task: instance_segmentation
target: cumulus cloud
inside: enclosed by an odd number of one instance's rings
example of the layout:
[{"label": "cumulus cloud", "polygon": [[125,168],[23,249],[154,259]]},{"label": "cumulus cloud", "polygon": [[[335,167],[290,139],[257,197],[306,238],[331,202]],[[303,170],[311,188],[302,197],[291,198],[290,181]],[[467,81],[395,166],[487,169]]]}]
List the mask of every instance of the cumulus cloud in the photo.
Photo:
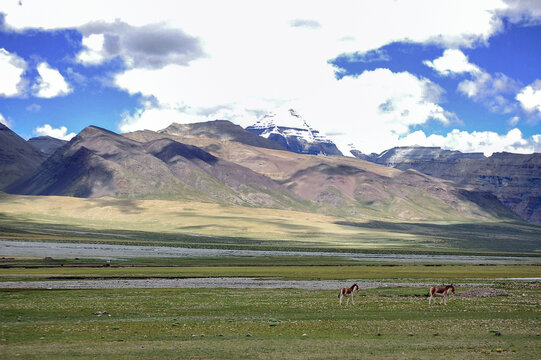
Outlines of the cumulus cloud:
[{"label": "cumulus cloud", "polygon": [[106,50],[104,48],[105,38],[105,34],[92,34],[83,37],[82,42],[83,50],[77,54],[77,61],[83,64],[88,65],[97,65],[102,63],[108,58]]},{"label": "cumulus cloud", "polygon": [[541,21],[541,3],[537,0],[504,0],[507,6],[507,7],[503,9],[498,11],[499,15],[507,17],[511,22],[516,23],[525,23],[531,25],[538,25]]},{"label": "cumulus cloud", "polygon": [[462,81],[458,85],[458,91],[475,101],[483,104],[493,112],[505,113],[509,113],[516,110],[516,104],[508,97],[516,93],[519,87],[518,82],[502,73],[489,74],[478,66],[470,62],[463,52],[457,49],[446,49],[441,57],[437,58],[432,61],[426,60],[422,63],[432,68],[441,75],[446,76],[453,76],[460,74],[471,77]]},{"label": "cumulus cloud", "polygon": [[26,82],[23,77],[23,75],[26,70],[27,66],[26,62],[15,54],[7,51],[2,47],[0,50],[0,96],[5,97],[12,97],[22,95],[26,86]]},{"label": "cumulus cloud", "polygon": [[[119,87],[145,95],[153,95],[161,101],[146,105],[133,114],[126,115],[118,127],[122,132],[143,129],[161,129],[173,121],[183,123],[216,119],[229,119],[244,126],[254,124],[256,117],[253,109],[274,110],[278,107],[295,108],[311,125],[325,133],[339,134],[332,139],[344,150],[350,142],[355,142],[372,151],[381,150],[391,146],[399,137],[407,134],[412,126],[423,124],[429,121],[437,121],[447,125],[456,120],[456,115],[447,111],[439,104],[443,89],[426,78],[420,78],[407,72],[395,73],[387,69],[368,70],[356,77],[347,76],[337,81],[330,67],[326,67],[328,76],[321,80],[321,86],[311,88],[304,83],[290,82],[291,87],[302,86],[304,97],[285,97],[298,92],[284,93],[284,98],[261,100],[268,91],[267,87],[282,88],[275,82],[288,81],[275,74],[266,81],[251,84],[252,97],[234,93],[235,87],[228,92],[221,88],[213,88],[212,83],[203,82],[197,87],[184,89],[170,85],[177,83],[191,83],[189,76],[194,74],[179,67],[174,72],[170,69],[154,70],[133,70],[117,76],[116,81]],[[207,107],[209,103],[216,104],[215,108]],[[200,101],[204,96],[212,101]],[[183,98],[186,102],[174,102]]]},{"label": "cumulus cloud", "polygon": [[521,104],[522,108],[528,112],[532,113],[537,112],[535,113],[541,114],[541,80],[536,80],[535,82],[523,88],[516,96],[516,100]]},{"label": "cumulus cloud", "polygon": [[[243,126],[255,122],[257,115],[285,106],[296,108],[313,126],[328,134],[338,134],[334,140],[342,146],[353,142],[361,151],[380,151],[395,145],[399,139],[408,135],[412,128],[434,120],[449,125],[458,119],[442,105],[442,89],[431,81],[406,72],[394,73],[387,69],[368,71],[356,77],[347,76],[337,80],[333,67],[326,61],[348,53],[369,54],[367,61],[381,55],[371,51],[395,41],[438,44],[450,48],[467,48],[483,42],[502,28],[502,21],[494,15],[510,7],[504,2],[489,0],[458,0],[449,2],[384,0],[373,2],[339,1],[331,6],[323,2],[303,1],[288,2],[218,1],[179,2],[158,0],[133,6],[131,2],[98,0],[73,2],[56,0],[45,2],[26,0],[22,7],[6,8],[8,26],[15,28],[39,27],[44,29],[65,28],[79,28],[83,35],[83,49],[77,60],[86,64],[98,64],[119,55],[129,66],[114,76],[114,85],[131,94],[137,94],[156,100],[151,104],[144,104],[137,111],[125,114],[118,126],[123,131],[147,128],[165,127],[169,121],[188,122],[219,118],[230,119]],[[128,39],[128,28],[144,37]],[[482,85],[469,84],[470,93],[478,93],[474,88]],[[473,71],[471,67],[461,74],[471,76]],[[447,64],[448,71],[460,69],[451,65]]]},{"label": "cumulus cloud", "polygon": [[474,75],[481,73],[480,69],[477,65],[470,63],[468,59],[463,52],[457,49],[446,49],[441,57],[437,58],[432,61],[427,60],[423,61],[424,64],[432,68],[441,74],[447,76],[459,73],[469,73]]},{"label": "cumulus cloud", "polygon": [[37,70],[39,74],[36,84],[33,85],[32,89],[36,97],[47,98],[51,98],[59,96],[63,96],[69,94],[73,90],[58,70],[50,67],[46,62],[43,62],[38,65]]},{"label": "cumulus cloud", "polygon": [[467,96],[478,102],[485,104],[492,112],[509,113],[516,111],[516,104],[508,96],[515,94],[519,88],[519,83],[515,80],[501,73],[497,73],[493,75],[483,72],[473,77],[471,80],[465,80],[459,83],[458,90]]},{"label": "cumulus cloud", "polygon": [[33,130],[34,134],[38,136],[50,136],[59,139],[68,141],[72,139],[76,134],[72,132],[68,133],[67,127],[63,126],[57,128],[53,128],[50,124],[45,124],[44,126],[38,127]]},{"label": "cumulus cloud", "polygon": [[398,143],[402,146],[411,146],[415,145],[424,146],[433,146],[465,152],[483,152],[485,156],[490,156],[495,152],[532,153],[541,151],[541,135],[535,135],[529,138],[524,138],[522,133],[518,128],[514,128],[506,134],[500,134],[490,131],[468,132],[455,129],[444,136],[432,134],[428,136],[422,131],[416,131],[401,139]]},{"label": "cumulus cloud", "polygon": [[84,36],[82,42],[84,48],[77,56],[77,60],[86,65],[96,65],[119,55],[129,67],[158,68],[171,64],[188,65],[190,61],[204,56],[200,40],[185,33],[180,29],[168,27],[165,23],[151,24],[138,27],[119,21],[108,23],[101,21],[87,24],[79,28]]},{"label": "cumulus cloud", "polygon": [[118,125],[118,129],[122,132],[130,132],[140,130],[152,130],[154,131],[163,129],[175,122],[180,123],[186,123],[187,117],[182,112],[177,109],[151,106],[152,105],[147,105],[131,113],[126,113],[122,114],[122,119]]},{"label": "cumulus cloud", "polygon": [[82,0],[75,3],[68,0],[50,0],[45,3],[38,0],[27,0],[19,7],[15,1],[3,5],[3,11],[7,14],[6,25],[16,29],[32,27],[45,29],[74,28],[96,21],[112,23],[119,19],[133,26],[143,26],[165,20],[169,24],[183,29],[192,34],[207,34],[211,32],[222,32],[225,39],[232,31],[248,37],[259,34],[263,30],[273,32],[283,25],[291,28],[291,19],[307,19],[321,24],[328,34],[328,41],[348,37],[353,40],[336,46],[348,48],[337,52],[335,47],[329,59],[341,53],[360,51],[378,48],[389,42],[404,40],[444,44],[449,47],[468,46],[484,40],[501,28],[501,23],[494,14],[507,10],[510,6],[501,1],[485,0],[458,0],[447,2],[416,0],[407,1],[383,0],[375,2],[363,2],[352,0],[337,1],[331,6],[325,3],[306,0],[291,2],[236,0],[229,2],[202,0],[196,3],[162,0],[139,2],[134,6],[132,1]]}]

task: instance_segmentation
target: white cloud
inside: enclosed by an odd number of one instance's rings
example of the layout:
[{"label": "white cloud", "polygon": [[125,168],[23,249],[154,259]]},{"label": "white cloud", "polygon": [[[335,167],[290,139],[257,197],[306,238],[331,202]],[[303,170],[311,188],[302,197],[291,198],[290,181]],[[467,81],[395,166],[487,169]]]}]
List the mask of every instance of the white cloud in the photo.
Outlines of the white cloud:
[{"label": "white cloud", "polygon": [[24,89],[26,85],[26,81],[24,80],[23,75],[27,67],[26,62],[15,54],[9,52],[2,48],[0,50],[0,96],[5,97],[12,97],[21,95],[24,93]]},{"label": "white cloud", "polygon": [[507,133],[502,135],[491,131],[468,132],[455,129],[443,136],[433,134],[427,137],[423,131],[416,131],[403,138],[399,142],[400,146],[411,146],[415,145],[424,146],[433,146],[465,152],[483,152],[485,156],[489,156],[496,152],[531,153],[541,151],[541,135],[533,135],[532,137],[525,139],[522,133],[518,128],[514,128]]},{"label": "white cloud", "polygon": [[[395,41],[434,43],[450,48],[466,48],[485,41],[502,28],[502,22],[494,15],[509,8],[505,2],[496,0],[459,0],[446,2],[381,0],[373,2],[339,1],[330,6],[324,2],[304,1],[287,2],[219,1],[182,2],[159,0],[144,2],[96,0],[92,1],[25,0],[22,6],[5,7],[7,25],[19,29],[30,27],[47,29],[76,27],[84,34],[83,50],[77,59],[84,64],[97,64],[117,54],[126,61],[128,68],[114,76],[114,84],[131,94],[141,94],[155,101],[125,116],[118,125],[122,132],[146,128],[155,129],[165,127],[170,121],[188,122],[219,118],[230,119],[243,126],[255,122],[257,114],[283,106],[293,106],[316,128],[325,133],[341,134],[333,138],[343,148],[352,142],[364,152],[380,151],[395,145],[398,140],[408,135],[412,127],[435,120],[448,125],[457,117],[444,109],[441,98],[442,89],[431,81],[406,72],[394,73],[387,69],[368,71],[356,77],[335,78],[334,70],[327,61],[345,53],[365,53]],[[204,56],[173,57],[164,62],[160,57],[146,56],[153,42],[124,43],[122,25],[140,29],[149,26],[158,33],[165,29],[176,29],[197,39]],[[484,72],[455,52],[447,52],[447,63],[434,60],[429,63],[435,68],[471,76],[470,83],[463,83],[464,91],[478,101],[486,101],[480,97],[482,86],[502,88],[509,82],[504,76],[493,76],[488,80],[472,75]],[[490,104],[492,108],[507,111],[505,99],[498,93]],[[292,26],[293,19],[310,19],[294,23],[301,26]]]},{"label": "white cloud", "polygon": [[432,68],[441,74],[447,76],[459,73],[468,73],[473,75],[481,73],[480,69],[477,65],[470,63],[468,59],[463,52],[457,49],[446,49],[441,57],[437,58],[432,61],[426,60],[422,63]]},{"label": "white cloud", "polygon": [[528,112],[536,112],[541,113],[541,80],[536,80],[535,82],[523,88],[516,96],[516,100],[520,102],[522,108]]},{"label": "white cloud", "polygon": [[77,56],[77,60],[86,65],[96,65],[118,56],[122,58],[127,67],[158,68],[171,64],[188,65],[191,61],[204,56],[199,39],[185,33],[180,29],[171,27],[163,23],[152,24],[141,26],[134,26],[116,19],[114,23],[98,21],[79,27],[84,36],[82,42],[84,48]]},{"label": "white cloud", "polygon": [[390,147],[399,137],[407,134],[412,126],[420,125],[432,120],[448,124],[456,119],[455,115],[448,112],[438,104],[443,90],[429,80],[406,72],[394,73],[387,69],[378,69],[371,71],[366,71],[356,77],[345,77],[320,91],[311,98],[301,99],[297,107],[300,113],[311,123],[325,133],[341,134],[332,137],[337,144],[344,152],[349,143],[354,143],[358,149],[373,152],[378,152]]},{"label": "white cloud", "polygon": [[140,130],[154,130],[152,131],[160,130],[165,128],[174,122],[181,123],[186,123],[187,117],[181,112],[175,109],[154,107],[147,105],[147,106],[136,110],[133,114],[127,113],[123,113],[121,122],[118,125],[118,129],[122,132],[130,132]]},{"label": "white cloud", "polygon": [[406,1],[384,0],[373,2],[351,0],[335,1],[332,7],[323,2],[316,2],[308,0],[291,2],[236,0],[225,2],[221,1],[201,0],[196,3],[167,0],[157,0],[150,2],[127,0],[122,1],[90,0],[73,2],[69,0],[24,0],[21,7],[15,0],[2,5],[8,26],[18,29],[30,27],[48,29],[79,27],[92,22],[101,21],[112,23],[119,19],[133,26],[141,26],[162,22],[182,28],[188,33],[207,38],[221,32],[221,38],[225,39],[234,32],[244,37],[256,37],[264,31],[275,34],[282,39],[283,27],[291,27],[291,21],[297,19],[308,19],[313,24],[320,24],[327,34],[319,39],[326,42],[346,38],[352,40],[333,45],[331,57],[344,52],[364,51],[378,48],[387,43],[398,40],[439,43],[449,46],[470,46],[476,42],[485,40],[501,28],[501,23],[494,15],[509,8],[505,2],[497,0],[457,0],[444,2],[427,0],[414,0]]},{"label": "white cloud", "polygon": [[498,73],[491,75],[485,72],[480,73],[471,80],[465,80],[458,84],[458,90],[472,98],[479,98],[485,96],[491,96],[504,93],[513,93],[518,89],[518,84],[516,81],[501,73]]},{"label": "white cloud", "polygon": [[39,74],[36,85],[35,83],[32,88],[35,96],[43,98],[51,98],[59,96],[63,96],[69,94],[73,90],[58,70],[52,68],[45,62],[43,62],[38,65],[37,70]]},{"label": "white cloud", "polygon": [[541,20],[541,3],[537,0],[504,0],[507,6],[505,9],[498,11],[499,15],[508,17],[511,22],[532,25],[538,25]]},{"label": "white cloud", "polygon": [[76,57],[77,61],[85,65],[96,65],[100,64],[106,60],[107,56],[104,47],[104,43],[105,39],[104,34],[92,34],[83,37],[82,42],[83,49]]},{"label": "white cloud", "polygon": [[38,127],[34,129],[34,134],[38,136],[49,136],[63,140],[70,141],[76,134],[72,132],[70,133],[66,132],[68,131],[67,127],[63,126],[57,128],[53,128],[50,124],[45,124],[44,126]]},{"label": "white cloud", "polygon": [[41,105],[33,103],[29,105],[25,107],[25,109],[30,112],[39,112],[41,109]]},{"label": "white cloud", "polygon": [[441,57],[437,58],[432,61],[426,60],[423,63],[437,71],[440,74],[444,76],[454,76],[460,74],[471,77],[462,81],[458,85],[458,91],[475,101],[483,104],[490,110],[494,112],[505,113],[510,113],[516,110],[516,104],[509,99],[506,95],[515,94],[518,89],[518,82],[501,73],[489,74],[478,66],[469,62],[467,56],[461,51],[457,49],[446,49]]},{"label": "white cloud", "polygon": [[517,110],[517,105],[510,96],[516,93],[519,87],[519,83],[513,79],[501,73],[497,73],[492,75],[485,72],[481,72],[470,80],[464,80],[458,84],[458,90],[462,93],[475,101],[482,103],[492,112],[501,113],[510,113]]},{"label": "white cloud", "polygon": [[520,120],[520,117],[519,116],[515,116],[513,117],[508,120],[508,124],[512,126],[516,126]]},{"label": "white cloud", "polygon": [[11,122],[6,119],[5,118],[0,112],[0,124],[2,124],[9,128],[11,128],[12,125]]},{"label": "white cloud", "polygon": [[[270,85],[280,89],[280,82],[287,81],[278,74],[261,83],[253,82],[250,87],[253,97],[232,94],[225,89],[213,88],[214,77],[203,78],[198,86],[185,88],[174,84],[192,83],[189,72],[179,66],[174,71],[170,69],[152,70],[135,70],[119,75],[116,80],[118,85],[126,90],[154,96],[163,102],[145,105],[134,114],[125,116],[119,127],[122,132],[143,129],[162,129],[174,121],[184,123],[217,119],[230,119],[244,126],[254,123],[256,119],[256,109],[273,110],[279,106],[295,108],[314,127],[325,133],[342,134],[333,136],[333,140],[344,150],[350,142],[359,144],[358,149],[382,150],[391,146],[399,137],[407,134],[411,126],[419,125],[433,120],[448,124],[456,119],[455,115],[446,111],[438,104],[443,90],[429,80],[406,72],[394,73],[386,68],[367,71],[356,77],[345,77],[336,81],[329,66],[327,78],[320,79],[320,86],[313,86],[314,82],[304,83],[290,83],[291,87],[302,86],[304,96],[293,97],[293,94],[285,93],[282,99],[278,97],[263,99]],[[185,99],[186,103],[175,103],[175,99]],[[207,103],[216,104],[213,108],[205,107]],[[232,75],[224,72],[223,77]]]}]

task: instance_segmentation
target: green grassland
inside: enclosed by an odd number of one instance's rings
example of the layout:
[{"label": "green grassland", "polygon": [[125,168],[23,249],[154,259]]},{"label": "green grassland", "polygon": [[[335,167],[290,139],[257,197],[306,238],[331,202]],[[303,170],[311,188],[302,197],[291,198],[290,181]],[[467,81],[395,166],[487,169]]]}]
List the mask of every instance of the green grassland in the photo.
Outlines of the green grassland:
[{"label": "green grassland", "polygon": [[54,359],[75,358],[114,359],[138,358],[157,359],[189,358],[194,359],[268,359],[351,359],[362,358],[385,359],[433,359],[435,352],[456,359],[537,359],[541,354],[540,320],[539,315],[541,296],[538,287],[531,288],[531,284],[503,284],[510,295],[485,298],[450,297],[447,305],[428,305],[425,289],[405,288],[362,290],[353,306],[338,306],[337,291],[276,289],[268,290],[240,289],[56,290],[0,290],[0,358]]},{"label": "green grassland", "polygon": [[229,206],[207,203],[158,200],[132,200],[108,198],[86,199],[63,197],[16,196],[0,194],[0,240],[50,241],[173,246],[207,248],[332,251],[368,251],[450,253],[462,252],[469,253],[517,253],[538,254],[541,249],[541,226],[518,221],[503,222],[495,221],[476,222],[472,220],[452,221],[398,221],[383,217],[342,218],[310,213],[283,210]]},{"label": "green grassland", "polygon": [[318,257],[304,258],[300,257],[282,258],[278,257],[234,258],[213,258],[155,259],[151,261],[144,259],[134,259],[127,261],[114,261],[110,264],[99,260],[85,260],[59,259],[50,261],[39,259],[14,259],[0,260],[0,281],[58,280],[63,279],[154,278],[226,277],[242,277],[271,278],[287,280],[373,279],[384,280],[401,280],[406,279],[435,281],[437,283],[459,281],[466,279],[529,278],[541,276],[541,265],[486,265],[464,264],[394,264],[372,263],[335,258]]},{"label": "green grassland", "polygon": [[[52,259],[29,257],[0,258],[0,358],[51,359],[79,358],[108,359],[218,359],[323,359],[433,359],[436,355],[458,359],[486,358],[541,359],[541,293],[539,281],[513,281],[504,279],[541,277],[539,262],[529,265],[436,264],[427,259],[422,263],[393,263],[359,261],[335,256],[241,256],[200,258],[137,258],[106,260],[56,256]],[[292,211],[228,206],[207,203],[159,200],[91,199],[0,195],[0,240],[87,243],[265,250],[288,250],[446,254],[490,254],[538,257],[541,246],[541,226],[521,222],[475,221],[471,220],[399,222],[386,217],[344,218]],[[213,277],[223,276],[289,280],[340,280],[349,285],[352,280],[436,284],[455,282],[458,294],[485,283],[507,291],[509,295],[483,298],[450,297],[447,306],[436,304],[428,307],[426,287],[387,287],[359,291],[354,305],[339,307],[336,290],[250,289],[207,288],[203,289],[2,290],[1,282],[58,281],[69,279],[115,279]]]}]

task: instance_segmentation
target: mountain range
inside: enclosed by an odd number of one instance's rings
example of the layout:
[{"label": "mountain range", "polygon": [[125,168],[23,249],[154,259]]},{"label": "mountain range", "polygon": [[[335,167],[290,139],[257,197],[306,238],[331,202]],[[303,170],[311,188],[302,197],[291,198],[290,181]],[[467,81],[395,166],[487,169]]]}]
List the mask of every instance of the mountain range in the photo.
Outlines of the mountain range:
[{"label": "mountain range", "polygon": [[59,147],[61,147],[67,143],[67,141],[51,137],[52,136],[39,136],[28,139],[28,143],[48,156],[52,155]]},{"label": "mountain range", "polygon": [[[532,214],[527,220],[538,221],[539,208],[535,200],[540,176],[536,153],[528,160],[517,154],[493,155],[490,159],[478,154],[464,154],[433,148],[392,149],[378,157],[369,156],[368,161],[339,155],[329,156],[320,150],[314,155],[304,153],[310,146],[292,152],[282,143],[263,137],[224,120],[185,125],[174,124],[158,132],[146,130],[121,135],[95,126],[88,126],[69,142],[59,144],[49,157],[31,145],[36,140],[27,142],[4,126],[0,135],[7,140],[0,143],[1,174],[14,174],[4,182],[3,190],[8,193],[38,195],[61,195],[83,197],[114,196],[124,198],[162,198],[314,212],[350,218],[366,217],[411,220],[439,219],[444,220],[499,219],[516,220],[521,211]],[[513,186],[507,185],[508,194],[514,193],[519,205],[499,199],[500,193],[494,191],[495,173],[503,174],[507,171]],[[457,173],[460,167],[472,166],[482,160],[484,165],[463,172],[473,174],[477,182],[445,178]],[[318,146],[325,142],[313,132],[313,140]],[[517,167],[522,169],[520,176],[515,173]],[[299,120],[294,111],[289,116]],[[426,168],[415,169],[424,163]]]},{"label": "mountain range", "polygon": [[528,154],[494,153],[491,157],[486,157],[481,153],[464,153],[431,147],[414,147],[396,147],[377,154],[366,155],[352,152],[356,157],[386,166],[404,170],[413,169],[434,177],[450,180],[461,186],[489,192],[495,195],[506,206],[522,218],[531,222],[541,222],[541,153]]},{"label": "mountain range", "polygon": [[46,154],[40,151],[12,131],[6,126],[0,123],[0,184],[0,189],[6,186],[16,180],[35,171],[43,161],[47,158]]}]

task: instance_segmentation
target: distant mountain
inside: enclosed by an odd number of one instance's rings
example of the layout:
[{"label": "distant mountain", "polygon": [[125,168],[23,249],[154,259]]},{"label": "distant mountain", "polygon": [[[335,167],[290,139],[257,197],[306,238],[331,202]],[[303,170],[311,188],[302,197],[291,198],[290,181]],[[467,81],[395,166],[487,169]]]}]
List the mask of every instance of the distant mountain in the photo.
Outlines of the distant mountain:
[{"label": "distant mountain", "polygon": [[217,120],[213,121],[188,124],[182,124],[174,123],[162,130],[158,131],[158,133],[186,137],[201,137],[240,142],[244,144],[260,147],[272,149],[286,150],[286,148],[278,143],[257,135],[244,129],[240,126],[226,120]]},{"label": "distant mountain", "polygon": [[14,181],[32,172],[45,160],[47,156],[35,148],[3,124],[0,124],[0,189],[2,189]]},{"label": "distant mountain", "polygon": [[246,127],[246,130],[253,133],[278,143],[287,149],[293,152],[302,154],[323,155],[343,155],[331,140],[321,135],[318,130],[311,128],[305,120],[293,109],[289,109],[286,113],[275,113],[266,115],[253,125]]},{"label": "distant mountain", "polygon": [[436,147],[405,146],[407,147],[397,147],[387,150],[376,156],[372,155],[372,161],[379,164],[387,166],[399,168],[405,170],[409,168],[405,164],[419,164],[415,166],[420,166],[429,162],[440,162],[447,163],[456,161],[460,159],[483,159],[486,157],[481,153],[464,153],[457,151],[446,150]]},{"label": "distant mountain", "polygon": [[482,153],[464,153],[429,147],[398,147],[386,151],[376,156],[369,156],[367,160],[383,165],[403,170],[414,169],[431,176],[453,181],[462,186],[492,193],[505,205],[522,218],[531,222],[541,222],[541,153],[529,154],[496,153],[487,158]]},{"label": "distant mountain", "polygon": [[268,178],[241,166],[218,158],[194,146],[179,143],[169,139],[159,139],[142,143],[94,126],[86,128],[67,144],[52,155],[32,174],[15,182],[5,189],[7,193],[37,195],[64,195],[80,197],[118,196],[123,197],[178,198],[249,206],[288,207],[280,202],[287,204],[294,201],[286,189]]},{"label": "distant mountain", "polygon": [[29,138],[28,143],[29,143],[36,148],[47,155],[51,155],[53,153],[59,148],[67,143],[67,141],[55,138],[48,136],[41,136],[37,137]]},{"label": "distant mountain", "polygon": [[434,178],[415,171],[402,171],[349,157],[329,156],[309,156],[286,151],[250,146],[237,142],[233,142],[210,138],[186,137],[171,135],[146,130],[125,134],[125,137],[142,142],[152,141],[164,137],[202,148],[218,158],[239,164],[275,181],[288,189],[293,196],[304,201],[304,205],[312,211],[339,216],[355,217],[368,215],[391,219],[413,220],[432,219],[448,219],[462,220],[467,218],[486,219],[499,218],[516,219],[512,212],[501,204],[497,198],[489,193],[478,191],[468,191],[448,181]]},{"label": "distant mountain", "polygon": [[354,156],[356,158],[367,161],[375,162],[374,159],[377,158],[378,154],[377,153],[365,154],[356,148],[353,144],[348,144],[350,154]]},{"label": "distant mountain", "polygon": [[[349,218],[368,216],[372,218],[410,220],[440,219],[461,221],[467,219],[491,220],[517,218],[490,193],[464,189],[449,181],[434,178],[413,170],[403,171],[352,158],[336,156],[312,156],[225,140],[215,137],[181,136],[145,130],[121,135],[91,125],[82,131],[68,143],[57,150],[32,173],[14,182],[4,190],[9,193],[32,195],[63,195],[81,197],[113,196],[130,199],[151,198],[184,200],[256,207],[287,209],[320,213]],[[204,131],[217,134],[218,130],[208,128]],[[223,123],[205,124],[220,127]]]}]

